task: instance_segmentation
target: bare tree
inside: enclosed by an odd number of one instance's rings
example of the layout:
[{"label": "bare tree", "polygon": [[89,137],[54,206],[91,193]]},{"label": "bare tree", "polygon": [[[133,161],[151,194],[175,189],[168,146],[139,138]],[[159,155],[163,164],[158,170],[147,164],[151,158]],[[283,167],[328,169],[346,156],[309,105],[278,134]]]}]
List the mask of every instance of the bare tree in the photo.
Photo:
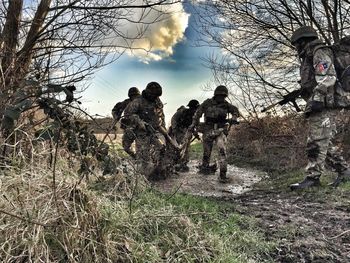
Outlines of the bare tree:
[{"label": "bare tree", "polygon": [[11,103],[11,94],[15,93],[21,85],[22,81],[30,75],[42,83],[50,83],[67,84],[83,80],[97,69],[117,59],[125,50],[134,48],[133,41],[141,38],[149,26],[167,17],[167,7],[179,1],[167,0],[144,1],[136,0],[38,0],[34,1],[13,0],[9,1],[2,1],[0,5],[0,25],[2,29],[0,36],[0,77],[0,97],[2,106]]},{"label": "bare tree", "polygon": [[225,0],[211,1],[199,1],[196,6],[197,27],[202,36],[198,44],[219,47],[222,51],[221,56],[207,58],[207,64],[213,71],[219,82],[226,83],[231,89],[234,94],[240,98],[240,103],[255,116],[257,111],[257,106],[267,103],[279,98],[292,89],[297,88],[298,72],[298,62],[289,40],[293,31],[301,25],[311,25],[317,29],[322,39],[328,44],[336,42],[349,31],[350,22],[349,15],[350,5],[349,1],[335,0],[245,0]]}]

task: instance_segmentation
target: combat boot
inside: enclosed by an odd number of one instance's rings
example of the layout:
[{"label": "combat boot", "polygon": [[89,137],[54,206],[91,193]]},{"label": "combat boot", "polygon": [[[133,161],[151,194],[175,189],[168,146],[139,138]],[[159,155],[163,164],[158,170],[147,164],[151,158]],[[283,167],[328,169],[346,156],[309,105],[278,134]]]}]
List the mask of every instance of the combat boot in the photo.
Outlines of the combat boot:
[{"label": "combat boot", "polygon": [[336,178],[333,182],[329,184],[329,186],[336,187],[337,187],[342,183],[347,182],[345,181],[350,181],[350,170],[349,168],[344,171],[340,172],[339,172]]},{"label": "combat boot", "polygon": [[201,165],[197,168],[199,168],[199,173],[207,175],[212,174],[214,174],[215,173],[217,169],[217,165],[215,164],[211,165]]},{"label": "combat boot", "polygon": [[306,189],[308,188],[320,186],[320,182],[319,178],[316,178],[306,177],[302,182],[293,184],[290,185],[290,188],[292,191],[302,189]]},{"label": "combat boot", "polygon": [[183,172],[189,172],[190,169],[188,165],[187,164],[183,164],[182,166],[181,164],[180,171]]},{"label": "combat boot", "polygon": [[190,169],[187,164],[183,164],[179,165],[176,165],[175,167],[175,171],[180,172],[189,172]]},{"label": "combat boot", "polygon": [[226,174],[226,171],[220,171],[219,178],[219,182],[222,183],[228,183],[229,179]]}]

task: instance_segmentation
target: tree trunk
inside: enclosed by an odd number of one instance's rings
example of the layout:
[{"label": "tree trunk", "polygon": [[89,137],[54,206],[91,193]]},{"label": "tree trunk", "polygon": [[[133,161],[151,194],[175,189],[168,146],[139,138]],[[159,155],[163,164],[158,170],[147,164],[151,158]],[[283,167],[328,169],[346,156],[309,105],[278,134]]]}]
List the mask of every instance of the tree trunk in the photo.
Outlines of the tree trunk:
[{"label": "tree trunk", "polygon": [[16,50],[18,43],[19,31],[23,5],[23,0],[13,0],[9,1],[8,12],[7,10],[6,20],[0,41],[1,53],[1,70],[0,91],[6,90],[7,85],[11,85],[12,74],[11,74],[14,67],[14,63],[16,58]]},{"label": "tree trunk", "polygon": [[33,49],[41,32],[43,25],[49,11],[49,8],[52,0],[42,0],[40,3],[36,12],[25,42],[24,46],[18,53],[18,57],[16,63],[16,72],[15,70],[16,79],[22,80],[28,72],[30,65],[32,61],[33,53]]}]

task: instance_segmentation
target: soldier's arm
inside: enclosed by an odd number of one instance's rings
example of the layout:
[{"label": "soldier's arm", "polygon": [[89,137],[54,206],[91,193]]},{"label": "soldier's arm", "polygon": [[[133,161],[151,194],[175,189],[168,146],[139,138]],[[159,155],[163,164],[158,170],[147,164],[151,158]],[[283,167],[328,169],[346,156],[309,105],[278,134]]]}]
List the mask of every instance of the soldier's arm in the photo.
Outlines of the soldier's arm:
[{"label": "soldier's arm", "polygon": [[237,119],[240,115],[239,111],[237,107],[231,104],[228,104],[228,111],[232,116],[235,119]]},{"label": "soldier's arm", "polygon": [[206,108],[206,104],[204,101],[198,108],[194,115],[192,119],[192,123],[191,126],[193,127],[198,126],[200,119],[204,112],[205,106]]},{"label": "soldier's arm", "polygon": [[313,63],[315,71],[315,79],[318,85],[314,89],[314,96],[316,96],[315,100],[323,101],[323,98],[317,98],[317,94],[323,95],[326,95],[330,87],[334,86],[336,82],[336,73],[333,61],[331,50],[328,48],[321,48],[315,51],[313,59]]},{"label": "soldier's arm", "polygon": [[160,99],[159,97],[157,100],[157,107],[159,107],[161,111],[160,112],[160,127],[163,127],[166,131],[165,117],[163,108],[164,106],[161,100]]}]

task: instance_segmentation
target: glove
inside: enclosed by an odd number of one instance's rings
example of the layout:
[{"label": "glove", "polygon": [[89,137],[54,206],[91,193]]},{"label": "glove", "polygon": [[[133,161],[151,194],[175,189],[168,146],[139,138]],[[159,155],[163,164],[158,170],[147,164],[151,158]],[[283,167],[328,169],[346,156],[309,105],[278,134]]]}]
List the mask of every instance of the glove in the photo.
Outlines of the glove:
[{"label": "glove", "polygon": [[232,125],[238,125],[239,123],[239,121],[235,119],[232,119],[228,122]]},{"label": "glove", "polygon": [[324,103],[320,101],[316,101],[310,100],[312,101],[307,102],[305,110],[305,114],[307,117],[310,116],[311,113],[321,112],[325,107]]}]

